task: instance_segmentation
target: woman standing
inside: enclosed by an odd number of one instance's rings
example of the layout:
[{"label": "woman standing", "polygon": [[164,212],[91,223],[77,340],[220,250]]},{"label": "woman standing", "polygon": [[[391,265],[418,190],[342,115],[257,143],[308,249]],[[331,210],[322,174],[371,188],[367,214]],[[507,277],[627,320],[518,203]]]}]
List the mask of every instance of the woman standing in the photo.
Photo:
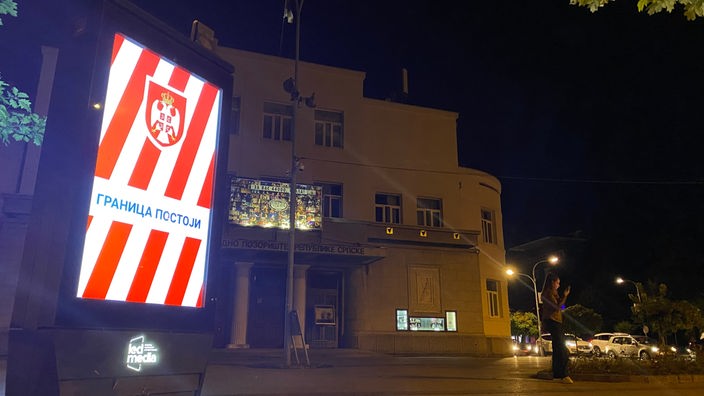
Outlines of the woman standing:
[{"label": "woman standing", "polygon": [[546,277],[542,290],[541,298],[543,306],[542,321],[543,319],[543,328],[550,333],[552,341],[552,364],[553,378],[572,385],[573,381],[568,375],[567,368],[569,352],[566,346],[563,325],[562,307],[571,291],[570,285],[565,289],[562,296],[559,295],[560,280],[556,272],[550,272]]}]

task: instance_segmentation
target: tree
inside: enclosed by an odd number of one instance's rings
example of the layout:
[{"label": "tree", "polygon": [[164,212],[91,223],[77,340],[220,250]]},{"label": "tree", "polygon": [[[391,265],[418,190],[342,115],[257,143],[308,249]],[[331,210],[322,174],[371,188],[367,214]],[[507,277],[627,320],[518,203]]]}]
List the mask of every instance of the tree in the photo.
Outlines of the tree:
[{"label": "tree", "polygon": [[534,313],[528,312],[517,311],[512,313],[511,314],[511,331],[512,335],[519,336],[537,336],[537,317]]},{"label": "tree", "polygon": [[[30,142],[38,146],[42,144],[46,122],[46,117],[41,116],[32,111],[32,105],[28,94],[2,80],[2,76],[0,73],[0,140],[4,145],[8,145],[12,141],[29,143]],[[9,15],[17,18],[17,4],[12,0],[0,0],[0,15]],[[2,19],[0,19],[0,26],[2,26]]]},{"label": "tree", "polygon": [[620,332],[624,333],[633,334],[635,333],[635,331],[639,327],[633,323],[629,321],[620,321],[615,324],[614,327],[614,331],[616,332]]},{"label": "tree", "polygon": [[[15,17],[17,16],[17,4],[12,0],[0,0],[0,15],[9,15]],[[0,17],[0,26],[2,26],[3,25],[2,20]]]},{"label": "tree", "polygon": [[[689,21],[704,16],[704,0],[638,0],[637,5],[638,11],[641,12],[644,10],[650,15],[663,11],[672,12],[678,3],[684,7],[684,15]],[[606,4],[613,0],[570,0],[570,4],[589,8],[590,12],[595,12]]]},{"label": "tree", "polygon": [[593,309],[585,307],[579,304],[576,304],[565,309],[563,313],[565,332],[577,335],[583,338],[587,338],[595,333],[599,332],[603,323],[603,319],[601,315],[595,312]]},{"label": "tree", "polygon": [[682,300],[678,301],[672,301],[667,297],[668,291],[667,286],[662,283],[657,285],[651,281],[648,285],[648,290],[641,290],[640,295],[642,302],[633,298],[635,304],[632,309],[634,320],[638,323],[645,324],[650,328],[652,332],[657,333],[660,343],[666,344],[667,337],[674,334],[679,331],[684,331],[689,334],[694,334],[695,329],[700,329],[704,328],[704,317],[700,309],[687,301]]}]

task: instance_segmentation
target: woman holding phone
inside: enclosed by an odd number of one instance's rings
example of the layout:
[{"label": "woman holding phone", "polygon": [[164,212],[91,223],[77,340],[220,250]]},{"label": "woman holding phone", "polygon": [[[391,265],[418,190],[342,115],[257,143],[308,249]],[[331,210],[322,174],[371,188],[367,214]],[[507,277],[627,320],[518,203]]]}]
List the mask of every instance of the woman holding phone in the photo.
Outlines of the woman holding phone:
[{"label": "woman holding phone", "polygon": [[561,297],[559,293],[560,283],[560,279],[556,272],[550,272],[546,277],[545,282],[542,289],[541,298],[543,305],[543,312],[542,316],[543,324],[543,328],[551,334],[552,344],[552,364],[553,378],[567,384],[572,384],[573,380],[569,377],[567,368],[569,353],[566,346],[563,324],[562,306],[564,305],[571,291],[570,285],[564,291]]}]

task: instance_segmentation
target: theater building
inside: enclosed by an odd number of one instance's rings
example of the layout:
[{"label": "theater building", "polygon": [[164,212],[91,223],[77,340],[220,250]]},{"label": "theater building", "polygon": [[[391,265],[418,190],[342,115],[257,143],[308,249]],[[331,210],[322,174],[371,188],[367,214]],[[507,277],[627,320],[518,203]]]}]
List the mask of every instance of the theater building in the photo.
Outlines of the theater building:
[{"label": "theater building", "polygon": [[501,268],[505,261],[499,180],[485,172],[458,166],[456,131],[457,113],[367,98],[362,94],[365,73],[303,62],[298,63],[300,99],[294,116],[292,95],[284,89],[284,82],[294,74],[294,60],[215,46],[214,51],[236,68],[230,130],[228,219],[222,243],[225,258],[221,265],[220,302],[222,306],[220,346],[234,348],[274,348],[283,346],[289,235],[288,185],[292,151],[291,131],[295,116],[295,153],[299,160],[296,221],[293,308],[297,312],[305,342],[311,348],[354,348],[392,353],[464,353],[485,355],[509,353],[510,323],[506,280]]}]

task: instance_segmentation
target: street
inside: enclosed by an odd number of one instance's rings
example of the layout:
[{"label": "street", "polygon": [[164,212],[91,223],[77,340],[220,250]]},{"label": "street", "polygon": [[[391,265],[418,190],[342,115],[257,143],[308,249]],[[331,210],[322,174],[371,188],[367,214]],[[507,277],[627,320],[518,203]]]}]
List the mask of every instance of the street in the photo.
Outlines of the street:
[{"label": "street", "polygon": [[253,361],[250,365],[240,360],[227,362],[227,352],[218,352],[207,371],[203,392],[203,396],[226,395],[267,394],[304,395],[319,394],[392,395],[418,395],[505,394],[512,395],[535,394],[569,395],[573,394],[626,395],[701,395],[704,391],[704,382],[676,383],[661,382],[649,383],[577,381],[571,385],[533,378],[536,372],[549,368],[550,357],[481,358],[461,356],[421,357],[397,357],[358,351],[338,350],[333,352],[311,351],[312,368],[298,368],[290,369],[276,368],[276,362]]},{"label": "street", "polygon": [[[311,368],[281,368],[281,350],[214,350],[206,373],[202,396],[257,395],[502,395],[584,395],[597,394],[601,396],[670,395],[698,396],[704,393],[704,382],[673,383],[665,379],[651,383],[577,381],[571,385],[534,378],[536,372],[549,368],[551,358],[534,356],[499,358],[483,358],[460,356],[417,357],[413,356],[392,356],[362,351],[341,349],[337,350],[310,350]],[[0,358],[0,395],[4,395],[5,385],[5,360]]]}]

